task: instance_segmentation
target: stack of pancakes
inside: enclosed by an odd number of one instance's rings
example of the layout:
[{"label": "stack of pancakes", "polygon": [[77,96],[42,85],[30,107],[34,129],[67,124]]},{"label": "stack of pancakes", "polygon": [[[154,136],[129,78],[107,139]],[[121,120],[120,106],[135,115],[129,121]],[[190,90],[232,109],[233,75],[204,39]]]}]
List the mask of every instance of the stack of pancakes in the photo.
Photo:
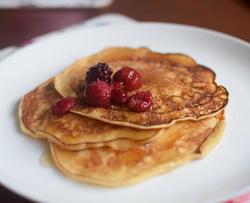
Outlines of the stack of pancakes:
[{"label": "stack of pancakes", "polygon": [[[224,126],[224,109],[228,101],[228,91],[215,83],[215,75],[210,69],[198,64],[190,57],[182,54],[162,54],[153,52],[145,48],[132,49],[132,48],[119,47],[106,49],[99,53],[79,60],[59,74],[45,82],[24,96],[21,101],[19,108],[19,115],[21,128],[24,133],[34,138],[44,138],[48,140],[55,165],[65,174],[75,179],[104,186],[121,186],[135,183],[164,172],[193,159],[202,158],[220,139]],[[151,111],[141,113],[130,111],[128,108],[114,105],[109,108],[102,108],[79,105],[66,115],[59,117],[52,114],[51,109],[52,104],[64,97],[71,96],[79,97],[83,92],[85,74],[92,65],[101,62],[107,63],[115,72],[122,67],[129,66],[137,70],[142,77],[144,84],[140,90],[148,90],[152,93],[154,105]]]}]

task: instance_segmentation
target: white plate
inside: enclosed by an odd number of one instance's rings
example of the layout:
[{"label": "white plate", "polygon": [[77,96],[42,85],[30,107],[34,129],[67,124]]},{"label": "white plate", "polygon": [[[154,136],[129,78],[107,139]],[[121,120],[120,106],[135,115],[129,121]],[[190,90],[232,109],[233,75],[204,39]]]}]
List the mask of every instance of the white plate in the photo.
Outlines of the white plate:
[{"label": "white plate", "polygon": [[[0,91],[1,107],[0,115],[1,119],[0,130],[0,180],[2,184],[16,192],[32,199],[44,202],[104,202],[112,203],[123,202],[209,202],[220,201],[245,190],[250,189],[250,137],[249,133],[250,97],[250,47],[248,43],[220,33],[192,27],[172,24],[148,23],[143,24],[112,26],[77,30],[53,35],[24,48],[0,63]],[[18,128],[17,113],[17,106],[21,96],[48,78],[59,72],[77,58],[96,52],[108,46],[129,46],[134,47],[145,46],[159,52],[176,52],[187,53],[193,57],[200,63],[213,68],[217,75],[217,81],[226,86],[230,94],[230,101],[227,107],[227,125],[224,138],[206,158],[185,165],[167,174],[156,177],[137,185],[125,188],[101,188],[72,181],[52,167],[44,168],[39,163],[39,158],[45,149],[44,144],[38,140],[33,140],[23,135]]]}]

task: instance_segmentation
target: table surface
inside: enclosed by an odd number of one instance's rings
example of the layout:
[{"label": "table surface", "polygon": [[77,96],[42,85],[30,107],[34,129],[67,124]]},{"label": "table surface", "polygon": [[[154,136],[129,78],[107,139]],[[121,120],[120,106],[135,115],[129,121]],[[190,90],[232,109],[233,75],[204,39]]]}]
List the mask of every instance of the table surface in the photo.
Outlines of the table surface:
[{"label": "table surface", "polygon": [[[199,0],[177,0],[173,1],[167,0],[114,0],[113,4],[107,7],[99,9],[33,9],[5,10],[0,10],[0,48],[21,43],[33,37],[80,22],[97,15],[112,12],[124,14],[140,21],[148,21],[169,22],[185,24],[208,28],[233,35],[247,41],[250,41],[250,1],[246,0],[211,0],[207,1]],[[19,196],[0,186],[0,199],[3,202],[31,202]]]}]

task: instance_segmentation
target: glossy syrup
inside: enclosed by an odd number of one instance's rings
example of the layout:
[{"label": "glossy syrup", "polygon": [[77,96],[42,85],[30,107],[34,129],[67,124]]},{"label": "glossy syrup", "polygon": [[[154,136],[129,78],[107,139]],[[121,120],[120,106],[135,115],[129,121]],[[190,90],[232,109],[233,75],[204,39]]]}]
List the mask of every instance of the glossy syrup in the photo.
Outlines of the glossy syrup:
[{"label": "glossy syrup", "polygon": [[53,165],[53,161],[51,155],[49,151],[45,151],[44,154],[43,152],[39,159],[39,162],[41,166],[45,167],[49,167]]}]

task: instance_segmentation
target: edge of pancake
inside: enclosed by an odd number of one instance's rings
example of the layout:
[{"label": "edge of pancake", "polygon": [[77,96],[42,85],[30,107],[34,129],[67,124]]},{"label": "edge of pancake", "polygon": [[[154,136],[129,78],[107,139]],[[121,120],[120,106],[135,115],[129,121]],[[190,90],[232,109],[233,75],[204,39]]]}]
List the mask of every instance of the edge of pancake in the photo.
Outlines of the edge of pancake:
[{"label": "edge of pancake", "polygon": [[213,136],[209,136],[203,143],[200,147],[199,150],[201,154],[201,158],[207,155],[210,151],[212,149],[219,143],[224,134],[225,126],[226,126],[226,122],[224,118],[223,119],[218,125],[215,129],[213,133]]},{"label": "edge of pancake", "polygon": [[122,182],[123,183],[119,182],[118,183],[109,181],[92,179],[92,178],[80,176],[76,174],[71,174],[61,165],[59,159],[58,161],[56,151],[53,147],[53,145],[54,144],[50,143],[50,148],[54,162],[56,166],[60,171],[74,180],[79,181],[83,181],[87,183],[88,184],[92,184],[104,187],[121,187],[130,185],[135,184],[144,180],[151,178],[151,177],[165,173],[169,171],[194,159],[198,159],[203,157],[208,154],[209,151],[219,142],[223,135],[225,125],[225,121],[223,118],[217,125],[214,129],[213,131],[208,137],[200,146],[197,152],[196,153],[184,156],[175,161],[175,164],[169,163],[163,164],[159,166],[153,168],[145,174],[145,173],[137,175],[138,176],[133,177]]},{"label": "edge of pancake", "polygon": [[27,128],[23,122],[22,116],[23,116],[22,112],[23,98],[24,97],[22,97],[18,107],[18,111],[19,125],[20,129],[24,134],[29,136],[35,139],[37,139],[44,138],[42,137],[39,135],[38,135],[34,132],[28,128]]},{"label": "edge of pancake", "polygon": [[155,129],[166,128],[171,126],[178,122],[190,120],[191,121],[197,121],[202,120],[206,118],[212,117],[217,115],[223,111],[226,105],[225,103],[225,106],[221,109],[220,110],[215,112],[208,115],[204,115],[199,117],[200,118],[188,117],[177,119],[175,119],[170,122],[166,124],[161,124],[157,125],[147,126],[138,125],[126,122],[120,121],[116,121],[105,119],[100,117],[96,117],[88,114],[80,113],[77,111],[72,110],[71,112],[90,118],[94,119],[107,123],[115,125],[117,125],[121,126],[134,128],[146,130]]},{"label": "edge of pancake", "polygon": [[[20,100],[17,111],[18,115],[19,123],[20,130],[25,134],[35,139],[39,139],[44,138],[44,136],[38,135],[33,131],[26,126],[25,125],[23,121],[23,108],[22,108],[24,101],[25,96],[30,93],[30,91],[24,95]],[[53,78],[52,78],[50,78],[40,84],[39,86],[47,85],[46,84],[53,80]],[[36,87],[35,88],[39,87],[38,86]],[[34,90],[33,88],[32,92]]]}]

